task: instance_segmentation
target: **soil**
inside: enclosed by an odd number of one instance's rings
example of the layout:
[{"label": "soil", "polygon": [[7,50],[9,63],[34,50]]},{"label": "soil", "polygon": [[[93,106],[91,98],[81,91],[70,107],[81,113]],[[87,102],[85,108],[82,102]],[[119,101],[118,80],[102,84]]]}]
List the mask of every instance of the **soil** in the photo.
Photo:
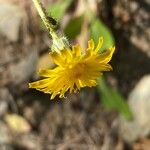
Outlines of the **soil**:
[{"label": "soil", "polygon": [[[19,39],[16,43],[10,42],[6,37],[1,37],[0,42],[1,53],[0,56],[0,149],[3,150],[81,150],[128,150],[148,150],[150,146],[150,140],[147,136],[144,139],[139,137],[138,141],[132,143],[128,143],[119,135],[117,122],[118,112],[107,110],[101,103],[100,95],[96,88],[89,88],[83,89],[80,93],[69,95],[63,100],[56,98],[56,100],[50,101],[50,96],[37,91],[28,89],[28,83],[38,78],[36,75],[36,64],[43,54],[48,53],[49,47],[49,38],[45,31],[40,30],[39,18],[31,2],[24,0],[22,4],[17,0],[6,0],[23,7],[27,14],[26,19],[23,24],[27,29],[20,27]],[[149,49],[150,37],[148,33],[149,31],[148,13],[150,8],[149,2],[145,0],[135,1],[137,0],[103,0],[97,3],[98,11],[99,9],[98,15],[111,30],[115,38],[116,46],[116,50],[111,63],[113,67],[113,72],[106,74],[106,79],[113,87],[115,82],[115,86],[123,96],[127,99],[130,92],[136,85],[143,75],[150,74],[150,53]],[[9,114],[16,114],[26,120],[31,129],[19,133],[11,128],[4,118]],[[22,65],[17,66],[17,64],[24,62],[29,62],[32,49],[38,50],[32,55],[37,56],[32,59],[35,64],[26,71],[22,70]],[[12,74],[16,72],[10,72],[12,66],[20,67],[19,70],[25,78],[22,78],[16,73],[15,79]],[[74,1],[68,10],[67,14],[74,10],[78,1]],[[45,0],[43,4],[52,3],[54,1]],[[1,136],[3,132],[5,136]],[[31,66],[32,62],[28,64]],[[25,64],[24,66],[29,66]],[[29,72],[25,74],[24,72]]]}]

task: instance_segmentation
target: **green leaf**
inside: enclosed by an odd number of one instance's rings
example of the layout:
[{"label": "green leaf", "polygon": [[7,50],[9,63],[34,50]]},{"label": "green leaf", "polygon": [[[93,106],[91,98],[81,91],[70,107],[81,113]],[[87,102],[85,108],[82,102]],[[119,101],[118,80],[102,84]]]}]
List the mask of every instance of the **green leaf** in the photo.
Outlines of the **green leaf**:
[{"label": "green leaf", "polygon": [[49,16],[51,16],[56,19],[59,20],[63,17],[66,10],[70,5],[72,1],[73,0],[62,0],[64,1],[60,0],[58,2],[52,5],[49,5],[47,11]]},{"label": "green leaf", "polygon": [[81,16],[75,17],[70,20],[64,29],[64,32],[67,37],[67,38],[72,39],[73,39],[78,35],[80,34],[83,22],[84,18],[84,17],[82,14]]},{"label": "green leaf", "polygon": [[110,110],[114,110],[118,111],[121,115],[125,117],[126,119],[131,120],[133,117],[132,113],[128,105],[128,104],[125,100],[121,95],[119,92],[115,91],[112,89],[106,84],[104,79],[102,78],[100,78],[98,82],[99,82],[98,86],[98,90],[100,91],[102,97],[100,98],[102,98],[102,102],[105,107]]},{"label": "green leaf", "polygon": [[90,27],[90,37],[97,43],[100,36],[102,36],[104,38],[104,42],[102,47],[101,50],[102,51],[107,49],[111,46],[113,46],[115,42],[114,43],[114,39],[113,36],[108,28],[109,27],[106,27],[102,21],[97,18],[93,19],[93,20]]}]

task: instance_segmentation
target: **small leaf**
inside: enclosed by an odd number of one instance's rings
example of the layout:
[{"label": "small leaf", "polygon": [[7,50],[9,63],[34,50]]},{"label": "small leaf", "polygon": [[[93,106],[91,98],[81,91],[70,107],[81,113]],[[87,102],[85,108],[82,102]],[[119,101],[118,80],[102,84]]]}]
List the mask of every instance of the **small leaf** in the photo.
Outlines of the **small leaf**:
[{"label": "small leaf", "polygon": [[102,51],[107,49],[111,46],[113,46],[115,42],[114,41],[113,35],[112,35],[110,31],[104,24],[103,22],[102,24],[102,21],[96,18],[97,19],[93,19],[90,29],[90,33],[91,39],[92,37],[94,41],[97,42],[98,42],[99,37],[102,36],[104,38],[104,42],[102,47],[101,50]]},{"label": "small leaf", "polygon": [[83,22],[84,18],[84,16],[83,15],[76,17],[72,18],[66,26],[64,30],[64,32],[67,37],[67,38],[72,39],[73,39],[78,35],[80,34]]},{"label": "small leaf", "polygon": [[72,0],[62,0],[64,1],[59,1],[56,3],[52,5],[49,5],[47,11],[49,15],[50,16],[51,16],[59,20],[62,18],[66,10],[69,6],[71,4]]},{"label": "small leaf", "polygon": [[102,78],[97,82],[99,82],[98,89],[101,93],[102,97],[102,102],[105,107],[111,110],[115,110],[117,111],[126,118],[126,119],[131,120],[133,116],[131,111],[129,107],[127,102],[125,100],[121,95],[121,94],[116,91],[113,90],[106,84],[104,79]]}]

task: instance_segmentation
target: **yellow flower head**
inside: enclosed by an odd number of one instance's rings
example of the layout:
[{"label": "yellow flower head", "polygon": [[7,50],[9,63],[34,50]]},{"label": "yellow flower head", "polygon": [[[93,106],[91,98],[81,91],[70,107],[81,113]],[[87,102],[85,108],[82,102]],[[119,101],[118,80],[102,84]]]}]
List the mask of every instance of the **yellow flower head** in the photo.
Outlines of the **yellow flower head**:
[{"label": "yellow flower head", "polygon": [[64,97],[64,95],[67,91],[76,93],[76,92],[81,89],[79,88],[96,86],[97,81],[96,80],[101,76],[103,71],[108,71],[112,70],[112,67],[107,63],[111,60],[115,47],[111,47],[106,51],[102,53],[98,52],[102,46],[103,40],[102,36],[99,40],[98,44],[95,48],[93,40],[88,41],[88,46],[87,50],[83,53],[80,46],[78,45],[72,46],[72,49],[66,48],[59,52],[61,53],[54,52],[50,53],[51,56],[57,66],[53,69],[43,69],[39,70],[39,74],[41,77],[45,77],[46,78],[32,83],[28,83],[30,88],[34,88],[45,93],[47,93],[51,94],[51,99],[53,99],[58,94],[60,98]]}]

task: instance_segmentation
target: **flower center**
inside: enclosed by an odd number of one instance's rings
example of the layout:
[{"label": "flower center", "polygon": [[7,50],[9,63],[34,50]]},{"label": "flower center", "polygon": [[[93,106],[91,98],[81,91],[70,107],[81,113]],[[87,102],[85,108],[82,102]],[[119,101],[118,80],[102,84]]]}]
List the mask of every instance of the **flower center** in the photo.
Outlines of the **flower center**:
[{"label": "flower center", "polygon": [[71,73],[73,78],[76,79],[80,78],[83,74],[85,70],[85,64],[81,63],[78,63],[74,65],[70,65],[69,68],[70,68],[72,73]]}]

